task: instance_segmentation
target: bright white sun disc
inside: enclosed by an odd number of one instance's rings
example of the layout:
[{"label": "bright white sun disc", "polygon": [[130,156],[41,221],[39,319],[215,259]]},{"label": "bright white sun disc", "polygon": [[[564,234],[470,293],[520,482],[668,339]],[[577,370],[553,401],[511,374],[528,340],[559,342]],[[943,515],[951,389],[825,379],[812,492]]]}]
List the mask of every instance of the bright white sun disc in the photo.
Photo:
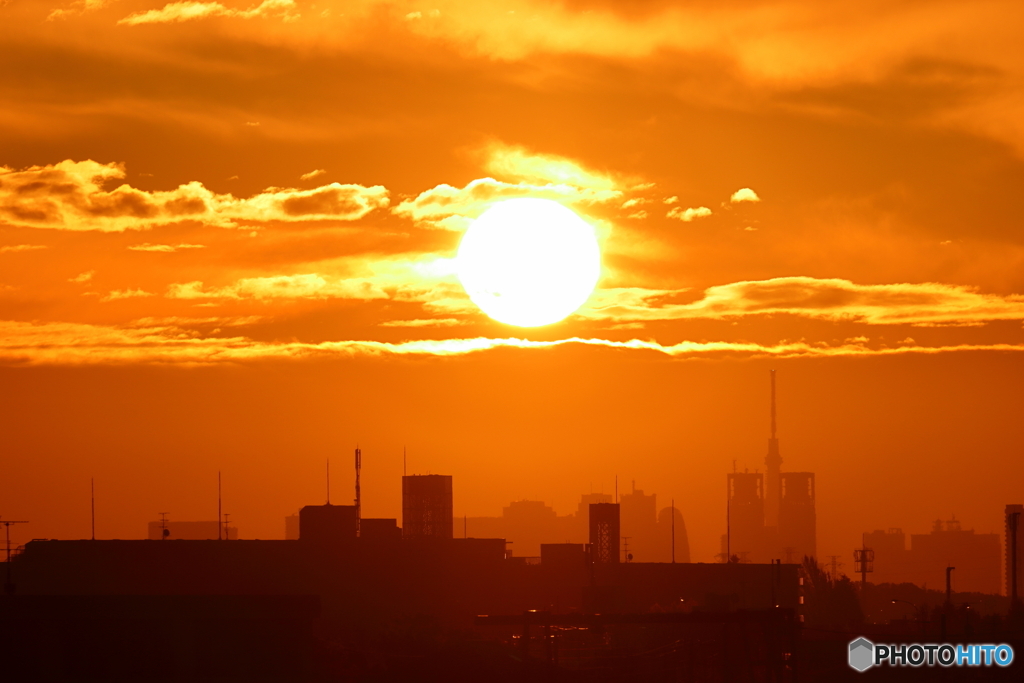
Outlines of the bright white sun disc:
[{"label": "bright white sun disc", "polygon": [[516,326],[531,327],[550,324],[561,320],[578,309],[592,293],[600,274],[600,253],[594,229],[571,210],[551,199],[519,198],[496,203],[475,220],[462,239],[457,256],[458,275],[471,300],[493,319]]}]

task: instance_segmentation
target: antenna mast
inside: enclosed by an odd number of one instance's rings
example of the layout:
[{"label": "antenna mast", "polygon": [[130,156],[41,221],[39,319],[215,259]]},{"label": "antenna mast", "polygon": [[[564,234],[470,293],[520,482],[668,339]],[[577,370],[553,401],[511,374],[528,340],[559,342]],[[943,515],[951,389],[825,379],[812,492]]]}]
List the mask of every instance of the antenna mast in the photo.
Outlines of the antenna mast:
[{"label": "antenna mast", "polygon": [[355,482],[355,497],[356,519],[356,528],[357,536],[360,536],[361,516],[361,494],[360,483],[361,461],[361,449],[357,446],[355,450],[355,471],[356,475]]},{"label": "antenna mast", "polygon": [[91,540],[95,540],[95,495],[94,478],[91,478]]},{"label": "antenna mast", "polygon": [[27,521],[0,521],[6,528],[6,562],[7,576],[5,586],[5,593],[9,595],[13,595],[15,591],[15,587],[11,577],[11,552],[10,529],[11,524],[28,523]]},{"label": "antenna mast", "polygon": [[221,471],[218,471],[218,540],[223,540],[222,535],[222,529],[224,525],[224,517],[222,513],[222,504],[221,481]]},{"label": "antenna mast", "polygon": [[776,376],[776,372],[774,369],[770,371],[771,383],[771,438],[776,440],[776,381],[775,383]]},{"label": "antenna mast", "polygon": [[330,461],[327,457],[326,472],[327,501],[326,502],[327,505],[331,505],[330,500]]}]

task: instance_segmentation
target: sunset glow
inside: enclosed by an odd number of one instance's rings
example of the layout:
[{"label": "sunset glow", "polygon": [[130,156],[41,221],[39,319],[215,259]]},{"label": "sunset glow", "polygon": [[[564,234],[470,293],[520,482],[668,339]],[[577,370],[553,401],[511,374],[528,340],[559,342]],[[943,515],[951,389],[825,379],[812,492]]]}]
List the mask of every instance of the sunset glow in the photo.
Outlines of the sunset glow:
[{"label": "sunset glow", "polygon": [[952,515],[980,534],[1003,530],[1002,505],[1024,503],[1024,190],[1024,2],[911,2],[512,0],[506,2],[367,0],[0,0],[0,431],[5,487],[0,518],[31,521],[10,529],[14,548],[34,538],[88,538],[89,481],[96,479],[98,535],[136,539],[160,510],[178,521],[212,519],[217,471],[241,539],[280,539],[282,518],[324,498],[325,459],[332,458],[335,496],[351,500],[350,450],[358,443],[366,463],[361,485],[368,517],[399,518],[404,448],[409,472],[452,475],[455,517],[498,517],[514,502],[544,503],[558,518],[576,514],[583,495],[642,489],[685,518],[693,562],[717,563],[727,518],[727,473],[765,472],[769,370],[777,371],[782,468],[817,476],[817,554],[851,560],[866,531],[901,528],[915,534]]}]

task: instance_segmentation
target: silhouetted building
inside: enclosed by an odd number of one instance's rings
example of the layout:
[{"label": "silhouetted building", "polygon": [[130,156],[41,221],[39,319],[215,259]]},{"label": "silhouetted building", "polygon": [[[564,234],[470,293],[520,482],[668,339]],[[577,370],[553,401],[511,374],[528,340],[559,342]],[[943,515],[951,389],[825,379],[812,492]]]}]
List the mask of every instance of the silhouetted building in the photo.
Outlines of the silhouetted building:
[{"label": "silhouetted building", "polygon": [[357,511],[355,506],[335,505],[326,504],[306,506],[301,509],[299,515],[300,522],[299,537],[300,541],[316,543],[323,545],[335,545],[352,542],[357,536]]},{"label": "silhouetted building", "polygon": [[619,500],[621,519],[621,535],[628,540],[629,553],[633,555],[636,561],[646,562],[655,561],[658,539],[656,494],[645,495],[643,490],[636,489],[634,480],[631,492],[620,495]]},{"label": "silhouetted building", "polygon": [[541,564],[550,567],[560,568],[583,569],[586,565],[585,545],[574,543],[558,543],[554,544],[541,544],[540,549]]},{"label": "silhouetted building", "polygon": [[764,501],[763,474],[759,473],[735,472],[727,474],[729,526],[727,544],[729,553],[749,562],[767,562],[764,521]]},{"label": "silhouetted building", "polygon": [[996,594],[1000,593],[1000,540],[998,534],[977,534],[972,530],[962,530],[959,521],[954,519],[944,523],[940,520],[935,521],[931,534],[911,534],[910,568],[921,584],[934,588],[942,588],[945,584],[945,570],[948,565],[956,567],[953,577],[955,591],[962,592],[978,592]]},{"label": "silhouetted building", "polygon": [[817,557],[816,548],[815,474],[808,472],[785,472],[780,474],[781,492],[779,503],[778,545],[783,554],[783,561],[800,563],[804,557]]},{"label": "silhouetted building", "polygon": [[914,582],[909,573],[909,557],[906,545],[906,538],[902,529],[891,528],[887,530],[876,530],[872,532],[865,532],[862,536],[863,547],[874,550],[873,570],[871,580],[874,584]]},{"label": "silhouetted building", "polygon": [[[1005,577],[1005,595],[1014,598],[1014,566],[1016,570],[1016,596],[1018,600],[1024,593],[1024,505],[1016,504],[1010,504],[1005,507],[1005,543],[1004,547],[1005,561],[1004,573]],[[1014,558],[1014,548],[1016,552],[1016,558]]]},{"label": "silhouetted building", "polygon": [[285,540],[298,540],[300,535],[300,519],[298,514],[294,514],[285,517]]},{"label": "silhouetted building", "polygon": [[619,504],[611,503],[591,503],[589,507],[589,541],[591,545],[592,561],[596,564],[618,563],[620,559],[620,509]]},{"label": "silhouetted building", "polygon": [[558,520],[554,509],[541,501],[520,500],[512,502],[503,509],[503,537],[513,543],[512,548],[516,556],[539,556],[541,543],[568,540],[557,533]]},{"label": "silhouetted building", "polygon": [[[221,529],[217,521],[157,521],[148,523],[148,540],[215,540],[219,539],[218,532],[223,539],[225,529]],[[226,529],[226,539],[231,540],[237,540],[237,528],[229,526]]]},{"label": "silhouetted building", "polygon": [[409,475],[402,477],[403,507],[403,538],[414,538],[453,539],[453,508],[452,477],[448,475]]},{"label": "silhouetted building", "polygon": [[360,522],[360,537],[369,541],[398,542],[402,537],[402,530],[397,524],[397,520],[392,518],[363,518]]}]

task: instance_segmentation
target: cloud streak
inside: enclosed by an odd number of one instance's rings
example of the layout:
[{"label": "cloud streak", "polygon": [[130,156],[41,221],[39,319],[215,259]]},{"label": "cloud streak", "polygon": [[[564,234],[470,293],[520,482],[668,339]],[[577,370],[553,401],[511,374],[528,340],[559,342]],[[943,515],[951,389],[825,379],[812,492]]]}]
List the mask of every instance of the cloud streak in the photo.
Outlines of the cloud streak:
[{"label": "cloud streak", "polygon": [[701,319],[728,319],[748,316],[786,314],[829,320],[844,320],[875,325],[910,324],[919,326],[978,324],[999,320],[1024,320],[1024,296],[1015,294],[1006,296],[980,293],[973,287],[935,283],[862,285],[841,279],[818,279],[807,277],[786,277],[760,281],[745,281],[707,288],[702,299],[686,304],[669,303],[670,299],[679,297],[685,290],[656,290],[629,288],[599,290],[591,300],[577,315],[589,320],[639,321]]},{"label": "cloud streak", "polygon": [[246,10],[239,10],[228,8],[218,2],[199,2],[190,0],[181,2],[170,3],[161,8],[132,14],[116,22],[123,25],[133,25],[167,23],[175,23],[210,17],[234,17],[248,19],[263,16],[280,16],[285,20],[294,20],[299,16],[292,11],[297,7],[293,0],[267,0]]},{"label": "cloud streak", "polygon": [[67,160],[53,165],[31,167],[21,171],[0,167],[0,222],[27,227],[115,232],[191,220],[218,227],[236,227],[241,223],[316,221],[325,220],[358,220],[374,210],[389,206],[388,191],[382,186],[367,187],[334,183],[308,190],[271,187],[249,198],[237,198],[230,194],[215,193],[196,180],[169,191],[142,191],[123,183],[110,190],[104,188],[125,178],[126,172],[122,164]]},{"label": "cloud streak", "polygon": [[594,204],[620,198],[623,194],[620,190],[583,188],[566,184],[535,185],[527,183],[508,183],[489,178],[475,179],[462,188],[441,184],[401,203],[392,210],[395,214],[406,217],[423,225],[440,229],[463,230],[467,228],[469,220],[478,216],[495,202],[516,197],[533,197],[550,199],[572,204]]},{"label": "cloud streak", "polygon": [[144,325],[119,327],[65,323],[35,324],[2,320],[0,324],[0,362],[11,365],[180,364],[203,365],[257,361],[294,361],[359,357],[458,357],[500,349],[543,350],[570,346],[603,348],[623,352],[648,352],[679,359],[705,359],[767,357],[784,358],[870,357],[967,352],[1024,352],[1024,344],[966,344],[942,346],[903,345],[895,348],[871,348],[856,341],[835,345],[790,342],[768,345],[749,342],[682,342],[666,346],[655,341],[635,339],[624,341],[576,337],[550,341],[536,341],[513,338],[476,338],[390,342],[351,340],[314,343],[292,342],[281,343],[259,342],[243,337],[210,337],[173,325]]}]

